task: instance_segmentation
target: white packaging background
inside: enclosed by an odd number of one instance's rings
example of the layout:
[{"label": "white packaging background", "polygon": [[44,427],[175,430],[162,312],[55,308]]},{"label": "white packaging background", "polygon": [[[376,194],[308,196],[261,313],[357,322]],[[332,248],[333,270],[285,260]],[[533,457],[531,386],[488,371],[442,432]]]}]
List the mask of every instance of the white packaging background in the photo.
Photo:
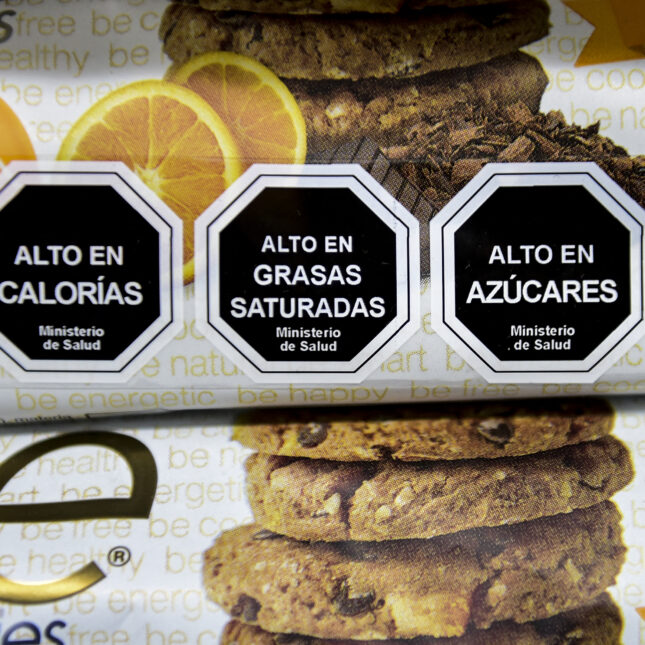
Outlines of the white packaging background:
[{"label": "white packaging background", "polygon": [[[149,520],[129,520],[130,530],[112,520],[62,523],[60,528],[37,524],[0,525],[0,575],[31,582],[57,579],[94,557],[108,577],[86,592],[54,604],[34,606],[0,605],[0,633],[15,622],[32,621],[42,628],[55,619],[67,623],[59,633],[68,644],[121,643],[151,644],[215,643],[227,616],[204,598],[201,588],[200,559],[218,531],[248,520],[251,515],[244,497],[242,462],[247,451],[228,440],[230,416],[224,413],[205,416],[195,414],[145,420],[91,422],[92,427],[133,434],[151,449],[159,470],[159,487]],[[496,398],[521,394],[518,386],[487,386],[432,331],[425,298],[421,332],[387,362],[363,386],[339,387],[288,386],[283,389],[255,386],[194,328],[190,286],[187,295],[185,331],[114,398],[99,388],[22,387],[1,369],[0,415],[5,421],[21,417],[116,413],[139,409],[283,404],[374,403],[391,400],[437,400],[467,396]],[[163,7],[158,0],[108,0],[93,2],[5,0],[0,5],[22,13],[22,31],[0,46],[0,96],[16,111],[28,130],[40,158],[53,160],[69,126],[102,95],[131,81],[162,76],[167,65],[156,32]],[[557,0],[553,0],[552,33],[547,39],[526,49],[541,59],[552,79],[541,110],[558,109],[583,127],[600,118],[602,131],[635,155],[645,153],[644,65],[641,60],[575,69],[573,63],[592,28]],[[645,644],[645,625],[634,609],[645,605],[645,409],[640,400],[626,399],[616,402],[619,412],[616,434],[631,446],[638,475],[630,488],[616,495],[624,517],[627,563],[612,594],[620,601],[626,621],[625,644]],[[0,493],[0,505],[24,501],[58,501],[84,495],[109,495],[131,480],[126,464],[95,448],[77,448],[46,456],[12,479]],[[590,390],[600,393],[644,392],[643,349],[639,344]],[[47,426],[39,431],[9,429],[0,436],[0,459],[4,460],[22,447],[55,433]],[[49,21],[38,23],[38,19],[73,15],[77,26],[74,34],[49,33]],[[130,547],[132,563],[121,568],[109,566],[105,556],[113,546]],[[582,392],[578,386],[549,385],[522,391],[550,395]],[[58,48],[54,59],[36,61],[35,46]]]},{"label": "white packaging background", "polygon": [[[554,384],[530,385],[489,385],[432,331],[428,286],[423,286],[420,331],[388,359],[367,380],[359,386],[286,384],[272,387],[255,385],[221,350],[202,337],[194,323],[194,285],[185,288],[185,329],[124,386],[82,386],[71,388],[55,383],[39,386],[19,384],[10,372],[0,368],[0,422],[145,410],[253,406],[343,404],[348,403],[371,404],[390,401],[426,401],[466,398],[493,398],[591,393],[604,395],[645,393],[644,346],[637,343],[608,373],[591,386]],[[165,4],[155,0],[0,0],[0,8],[17,11],[11,22],[16,28],[10,39],[0,45],[0,97],[11,106],[25,125],[40,159],[53,160],[68,129],[91,105],[114,89],[136,80],[162,78],[170,62],[163,54],[157,32]],[[575,68],[574,64],[593,28],[558,0],[551,0],[553,26],[549,36],[525,49],[541,60],[550,79],[541,110],[560,109],[568,120],[586,126],[600,119],[601,132],[627,148],[631,155],[645,154],[645,60]]]}]

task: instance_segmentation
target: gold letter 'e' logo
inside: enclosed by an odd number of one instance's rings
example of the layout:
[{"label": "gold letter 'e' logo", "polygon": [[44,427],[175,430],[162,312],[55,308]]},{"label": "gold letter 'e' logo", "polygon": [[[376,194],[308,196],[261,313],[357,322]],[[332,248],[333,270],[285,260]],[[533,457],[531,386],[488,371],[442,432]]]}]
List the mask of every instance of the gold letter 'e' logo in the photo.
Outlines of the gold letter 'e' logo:
[{"label": "gold letter 'e' logo", "polygon": [[[62,435],[31,445],[12,456],[0,466],[0,492],[19,471],[35,460],[53,451],[74,446],[87,445],[101,446],[115,451],[124,458],[131,472],[133,485],[130,498],[107,498],[61,502],[0,505],[0,522],[8,523],[58,521],[76,521],[86,519],[119,518],[132,518],[145,519],[149,517],[157,485],[157,468],[152,454],[144,444],[129,436],[99,431],[90,431]],[[0,600],[12,603],[29,604],[52,602],[81,592],[103,579],[106,574],[92,562],[61,580],[37,584],[19,583],[0,576]]]}]

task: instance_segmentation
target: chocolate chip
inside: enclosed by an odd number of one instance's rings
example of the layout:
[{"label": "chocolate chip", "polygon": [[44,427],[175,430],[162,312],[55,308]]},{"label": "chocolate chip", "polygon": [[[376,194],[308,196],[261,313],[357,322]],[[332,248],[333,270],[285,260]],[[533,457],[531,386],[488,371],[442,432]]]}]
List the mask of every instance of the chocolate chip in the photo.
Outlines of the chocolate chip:
[{"label": "chocolate chip", "polygon": [[512,427],[506,422],[502,420],[489,419],[481,422],[477,430],[485,439],[501,447],[507,444],[513,436],[514,433]]},{"label": "chocolate chip", "polygon": [[251,40],[248,42],[247,47],[256,42],[261,42],[264,40],[263,31],[262,25],[260,23],[256,23],[253,29],[253,34]]},{"label": "chocolate chip", "polygon": [[237,602],[231,610],[231,615],[234,617],[241,617],[246,622],[252,622],[256,621],[259,612],[261,608],[261,604],[254,598],[245,594],[241,594],[239,597]]},{"label": "chocolate chip", "polygon": [[300,445],[305,448],[312,448],[321,444],[327,437],[327,431],[328,425],[313,422],[304,427],[299,431],[297,439]]},{"label": "chocolate chip", "polygon": [[392,458],[393,450],[389,447],[381,445],[375,445],[371,447],[376,454],[379,460],[387,460]]},{"label": "chocolate chip", "polygon": [[375,599],[375,593],[371,591],[364,593],[350,596],[350,590],[347,581],[343,580],[337,592],[332,599],[332,603],[337,612],[344,616],[356,616],[371,610]]},{"label": "chocolate chip", "polygon": [[253,540],[271,540],[276,539],[282,537],[281,535],[273,532],[267,529],[262,529],[255,533],[252,537]]}]

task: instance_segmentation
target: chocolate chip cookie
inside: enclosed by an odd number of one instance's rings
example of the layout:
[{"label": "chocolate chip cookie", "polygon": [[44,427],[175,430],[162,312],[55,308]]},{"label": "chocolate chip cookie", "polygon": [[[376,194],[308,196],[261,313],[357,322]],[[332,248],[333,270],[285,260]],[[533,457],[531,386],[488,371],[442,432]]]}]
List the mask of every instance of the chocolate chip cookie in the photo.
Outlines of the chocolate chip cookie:
[{"label": "chocolate chip cookie", "polygon": [[373,461],[388,458],[406,461],[490,458],[525,455],[597,439],[610,433],[614,424],[614,413],[609,403],[600,399],[557,399],[522,402],[486,403],[460,403],[421,405],[287,410],[276,411],[260,410],[250,411],[239,416],[234,427],[233,437],[248,447],[262,453],[344,461]]},{"label": "chocolate chip cookie", "polygon": [[621,539],[620,514],[612,503],[604,502],[591,508],[515,526],[478,529],[432,539],[378,542],[307,543],[279,536],[256,525],[242,527],[223,533],[205,554],[204,581],[208,596],[236,619],[274,633],[297,633],[324,638],[371,640],[424,636],[443,637],[463,636],[470,628],[484,629],[499,621],[510,620],[521,623],[547,618],[584,605],[613,583],[626,554]]},{"label": "chocolate chip cookie", "polygon": [[402,143],[404,138],[416,125],[427,122],[436,124],[444,122],[462,105],[476,105],[485,113],[489,105],[492,110],[512,105],[520,101],[532,111],[537,111],[548,81],[540,63],[524,53],[516,52],[488,62],[462,69],[433,73],[411,79],[396,80],[326,81],[313,82],[292,80],[286,83],[297,101],[307,125],[308,143],[310,150],[332,149],[346,141],[367,137],[385,148]]},{"label": "chocolate chip cookie", "polygon": [[531,456],[499,459],[403,463],[386,460],[374,463],[352,463],[288,458],[257,454],[247,460],[247,494],[257,523],[270,530],[302,540],[385,540],[434,537],[472,528],[513,524],[588,507],[606,500],[629,484],[634,475],[629,451],[614,437],[598,440]]},{"label": "chocolate chip cookie", "polygon": [[621,645],[622,617],[619,609],[608,594],[603,593],[592,602],[578,609],[570,611],[548,619],[521,624],[506,621],[495,624],[488,630],[469,629],[462,637],[446,638],[419,637],[413,640],[383,640],[359,641],[320,639],[294,634],[275,634],[265,631],[254,625],[248,625],[236,620],[227,623],[222,636],[221,645],[520,645]]},{"label": "chocolate chip cookie", "polygon": [[511,52],[547,35],[549,8],[544,0],[513,0],[503,3],[458,9],[434,8],[430,11],[399,14],[394,19],[389,15],[365,14],[306,16],[209,11],[195,6],[175,3],[167,6],[160,28],[165,52],[175,61],[181,63],[196,55],[211,51],[230,51],[251,57],[271,68],[279,77],[315,80],[329,79],[400,78],[420,76],[431,72],[474,65]]},{"label": "chocolate chip cookie", "polygon": [[238,11],[264,13],[295,14],[359,13],[395,13],[406,10],[419,10],[438,5],[451,7],[462,6],[473,6],[481,4],[492,4],[500,0],[193,0],[193,3],[198,4],[205,9],[217,11]]}]

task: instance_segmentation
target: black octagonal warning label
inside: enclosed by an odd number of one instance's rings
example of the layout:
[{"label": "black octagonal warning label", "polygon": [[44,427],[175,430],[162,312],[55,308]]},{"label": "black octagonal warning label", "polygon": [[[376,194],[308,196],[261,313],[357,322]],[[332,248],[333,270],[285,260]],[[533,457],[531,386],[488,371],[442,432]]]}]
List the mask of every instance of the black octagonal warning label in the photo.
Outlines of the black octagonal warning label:
[{"label": "black octagonal warning label", "polygon": [[286,377],[299,381],[353,381],[361,379],[418,328],[419,292],[418,222],[396,200],[359,166],[254,166],[198,220],[196,227],[197,290],[201,297],[196,298],[199,325],[212,341],[229,349],[232,357],[259,381],[284,381]]},{"label": "black octagonal warning label", "polygon": [[0,240],[0,360],[22,380],[114,381],[126,379],[175,334],[181,324],[181,222],[124,164],[94,163],[15,163],[0,174],[0,215],[3,233]]},{"label": "black octagonal warning label", "polygon": [[645,334],[643,319],[643,209],[594,164],[562,164],[489,164],[431,223],[431,240],[433,326],[471,365],[491,381],[542,382],[592,382]]}]

